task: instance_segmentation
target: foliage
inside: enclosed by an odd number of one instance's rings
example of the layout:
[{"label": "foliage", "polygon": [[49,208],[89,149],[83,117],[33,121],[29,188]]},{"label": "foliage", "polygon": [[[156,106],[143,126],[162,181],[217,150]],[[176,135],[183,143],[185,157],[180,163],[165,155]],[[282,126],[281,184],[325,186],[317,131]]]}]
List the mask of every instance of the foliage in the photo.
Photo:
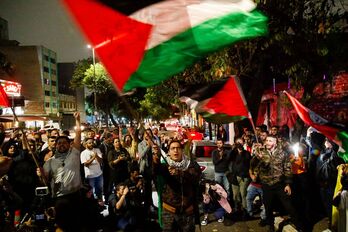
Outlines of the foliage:
[{"label": "foliage", "polygon": [[150,117],[155,120],[161,120],[169,118],[174,112],[175,108],[173,108],[173,104],[175,103],[176,99],[177,91],[177,87],[176,89],[168,83],[163,83],[162,85],[153,87],[146,90],[146,94],[144,95],[144,99],[140,101],[140,111],[143,117]]},{"label": "foliage", "polygon": [[91,57],[87,59],[80,60],[77,62],[75,62],[74,66],[75,66],[73,74],[72,79],[70,82],[71,89],[72,88],[83,87],[83,80],[85,76],[85,71],[89,68],[92,63],[92,59]]},{"label": "foliage", "polygon": [[82,79],[82,84],[88,88],[89,89],[94,91],[98,94],[106,93],[107,92],[114,89],[113,88],[113,87],[107,72],[101,63],[96,63],[94,67],[94,65],[90,65],[90,67],[85,71],[83,81]]},{"label": "foliage", "polygon": [[[92,91],[91,95],[87,96],[86,101],[87,105],[86,114],[92,115],[94,111],[99,111],[100,114],[104,115],[104,118],[110,118],[114,124],[118,124],[117,117],[125,117],[131,120],[138,118],[140,116],[135,109],[140,109],[140,101],[142,100],[146,90],[142,90],[140,89],[130,96],[126,96],[120,97],[115,90],[105,69],[101,63],[96,63],[95,67],[93,66],[91,57],[88,59],[80,60],[75,65],[71,87],[73,88],[85,86]],[[93,97],[96,93],[96,99]],[[94,109],[95,105],[96,105],[97,109]],[[117,116],[115,119],[113,115]],[[93,101],[96,100],[96,104]]]},{"label": "foliage", "polygon": [[[267,36],[240,42],[204,58],[199,61],[179,74],[157,86],[146,89],[139,89],[131,96],[126,96],[127,104],[120,100],[115,101],[114,112],[133,118],[136,117],[143,118],[151,116],[155,119],[163,119],[173,114],[173,104],[180,106],[178,99],[178,90],[188,84],[207,83],[234,74],[240,77],[243,90],[247,100],[248,106],[254,118],[257,114],[259,104],[264,90],[271,87],[274,78],[277,83],[291,81],[291,85],[304,88],[304,99],[308,99],[315,85],[322,80],[324,74],[328,80],[340,71],[347,69],[346,58],[347,50],[347,13],[341,3],[330,0],[295,0],[291,1],[279,0],[258,0],[258,7],[269,19],[269,32]],[[81,69],[74,70],[74,78],[78,83],[93,87],[95,79],[87,79],[83,82],[81,81],[84,77],[87,64],[90,65],[91,59],[80,63]],[[101,84],[96,90],[100,94],[104,93],[104,89],[107,84]]]},{"label": "foliage", "polygon": [[291,79],[292,86],[304,88],[306,100],[317,83],[322,81],[324,75],[329,79],[340,71],[347,69],[346,56],[348,46],[346,42],[347,38],[347,12],[343,12],[343,7],[339,2],[336,6],[334,1],[324,0],[296,0],[290,1],[278,0],[257,1],[259,9],[269,17],[269,32],[268,36],[243,41],[207,57],[177,76],[182,79],[181,86],[185,85],[187,81],[195,83],[202,82],[208,82],[226,75],[235,74],[241,78],[241,82],[247,101],[249,109],[256,119],[259,103],[264,90],[271,87],[274,78],[277,83],[286,82]]}]

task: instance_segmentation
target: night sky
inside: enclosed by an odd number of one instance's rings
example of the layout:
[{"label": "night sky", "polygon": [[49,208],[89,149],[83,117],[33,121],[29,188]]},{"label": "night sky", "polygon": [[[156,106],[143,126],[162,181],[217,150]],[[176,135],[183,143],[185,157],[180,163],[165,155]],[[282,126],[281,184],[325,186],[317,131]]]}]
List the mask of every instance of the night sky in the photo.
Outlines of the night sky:
[{"label": "night sky", "polygon": [[8,21],[9,33],[9,39],[18,41],[22,45],[42,45],[56,52],[58,57],[58,62],[71,62],[91,56],[91,51],[85,46],[88,44],[79,30],[76,25],[72,22],[70,17],[59,0],[0,0],[0,17],[1,17]]}]

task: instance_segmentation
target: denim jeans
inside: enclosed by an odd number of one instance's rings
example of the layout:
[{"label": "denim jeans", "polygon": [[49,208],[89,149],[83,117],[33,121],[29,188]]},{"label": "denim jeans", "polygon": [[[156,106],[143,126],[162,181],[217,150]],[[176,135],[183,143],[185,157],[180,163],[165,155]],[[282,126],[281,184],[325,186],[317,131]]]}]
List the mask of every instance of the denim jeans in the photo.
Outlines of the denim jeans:
[{"label": "denim jeans", "polygon": [[215,181],[223,186],[226,191],[228,196],[230,195],[230,185],[228,180],[225,174],[226,173],[219,173],[215,172]]},{"label": "denim jeans", "polygon": [[[253,212],[253,202],[256,196],[260,196],[260,200],[263,201],[263,193],[262,188],[259,188],[253,185],[249,184],[249,185],[247,189],[247,198],[246,196],[247,203],[247,210],[249,215],[252,216]],[[265,220],[266,218],[265,208],[263,204],[263,202],[261,208],[261,213],[260,215],[261,219]]]},{"label": "denim jeans", "polygon": [[216,206],[214,203],[210,202],[211,203],[205,204],[203,202],[203,213],[205,214],[214,213],[215,218],[218,219],[222,218],[225,214],[225,210],[220,206]]},{"label": "denim jeans", "polygon": [[92,187],[95,198],[99,199],[97,200],[102,200],[103,192],[103,175],[100,175],[100,176],[92,178],[87,178],[89,185]]}]

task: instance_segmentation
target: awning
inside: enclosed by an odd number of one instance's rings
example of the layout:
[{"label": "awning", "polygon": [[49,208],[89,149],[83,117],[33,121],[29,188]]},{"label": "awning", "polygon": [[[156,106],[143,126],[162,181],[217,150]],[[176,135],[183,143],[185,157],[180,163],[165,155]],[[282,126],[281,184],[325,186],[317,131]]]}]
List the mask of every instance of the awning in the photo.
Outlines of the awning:
[{"label": "awning", "polygon": [[[21,115],[23,116],[17,116],[19,121],[47,121],[48,119],[48,117],[38,116],[25,116]],[[0,116],[0,122],[10,122],[14,120],[14,117],[12,116]]]}]

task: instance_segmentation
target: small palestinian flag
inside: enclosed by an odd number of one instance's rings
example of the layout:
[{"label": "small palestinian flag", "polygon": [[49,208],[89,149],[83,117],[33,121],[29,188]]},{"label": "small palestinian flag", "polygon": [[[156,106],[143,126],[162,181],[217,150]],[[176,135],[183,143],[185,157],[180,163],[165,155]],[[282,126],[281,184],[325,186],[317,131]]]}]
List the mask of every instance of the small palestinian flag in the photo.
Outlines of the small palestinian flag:
[{"label": "small palestinian flag", "polygon": [[63,0],[71,13],[94,48],[99,58],[106,68],[118,90],[126,92],[138,87],[149,87],[157,84],[184,70],[188,66],[210,53],[218,50],[240,40],[261,36],[267,34],[267,18],[255,9],[255,3],[249,0],[108,0]]},{"label": "small palestinian flag", "polygon": [[304,123],[314,128],[331,140],[335,142],[335,143],[341,147],[338,153],[340,157],[344,159],[345,162],[348,162],[348,129],[343,125],[335,123],[330,122],[319,115],[315,113],[311,110],[302,105],[299,101],[288,93],[289,92],[283,91],[287,96],[295,109],[300,118],[304,121]]},{"label": "small palestinian flag", "polygon": [[217,81],[209,84],[202,84],[189,86],[184,89],[180,92],[180,99],[182,102],[186,102],[189,106],[204,117],[206,121],[215,123],[224,124],[241,120],[246,118],[250,118],[249,112],[246,106],[246,102],[243,94],[236,80],[236,77],[230,77],[229,79]]}]

